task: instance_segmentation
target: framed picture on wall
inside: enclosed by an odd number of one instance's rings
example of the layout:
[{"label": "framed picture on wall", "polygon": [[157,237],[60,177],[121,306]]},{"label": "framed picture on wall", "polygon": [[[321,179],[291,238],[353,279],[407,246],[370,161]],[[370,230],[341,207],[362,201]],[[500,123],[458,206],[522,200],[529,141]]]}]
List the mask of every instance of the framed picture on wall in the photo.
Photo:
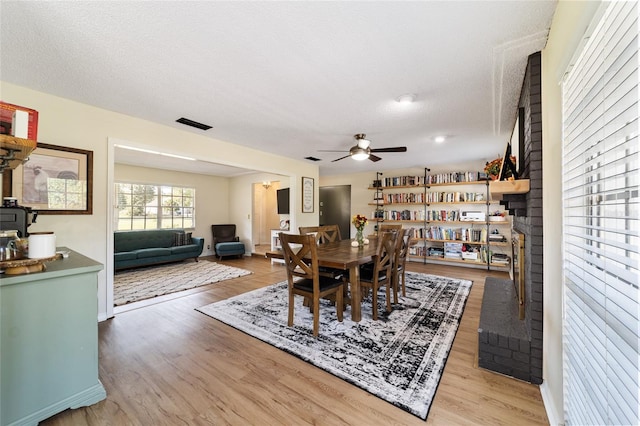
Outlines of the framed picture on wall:
[{"label": "framed picture on wall", "polygon": [[302,213],[314,213],[314,179],[307,177],[302,177]]},{"label": "framed picture on wall", "polygon": [[41,143],[38,143],[36,149],[31,153],[27,162],[17,167],[12,171],[11,182],[11,196],[16,197],[19,205],[30,207],[40,214],[92,214],[92,196],[93,152],[84,150]]}]

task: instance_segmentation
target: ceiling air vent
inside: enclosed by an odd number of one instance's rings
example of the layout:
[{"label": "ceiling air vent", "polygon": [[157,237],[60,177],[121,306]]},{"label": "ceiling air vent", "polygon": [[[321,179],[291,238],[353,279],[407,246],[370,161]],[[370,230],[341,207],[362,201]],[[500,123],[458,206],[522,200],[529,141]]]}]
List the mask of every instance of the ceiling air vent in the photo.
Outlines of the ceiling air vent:
[{"label": "ceiling air vent", "polygon": [[309,156],[304,158],[311,161],[321,161],[320,159],[315,157]]},{"label": "ceiling air vent", "polygon": [[176,122],[189,126],[197,128],[203,130],[208,130],[212,128],[212,126],[200,123],[183,117],[182,117],[178,119],[177,118]]}]

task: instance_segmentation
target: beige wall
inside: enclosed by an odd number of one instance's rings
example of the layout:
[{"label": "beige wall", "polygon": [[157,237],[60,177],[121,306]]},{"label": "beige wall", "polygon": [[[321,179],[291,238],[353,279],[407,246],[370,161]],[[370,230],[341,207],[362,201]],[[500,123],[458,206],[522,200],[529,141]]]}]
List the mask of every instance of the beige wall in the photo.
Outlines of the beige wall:
[{"label": "beige wall", "polygon": [[561,80],[578,45],[600,2],[560,1],[555,13],[547,45],[542,53],[543,155],[543,188],[544,272],[543,365],[543,382],[541,390],[551,425],[564,423],[563,412],[562,311],[563,298],[562,285],[562,265],[563,255],[561,242],[562,228],[561,162],[562,154],[562,113]]},{"label": "beige wall", "polygon": [[[301,176],[309,176],[318,181],[318,166],[235,145],[186,131],[113,112],[0,81],[0,93],[3,101],[35,109],[39,112],[38,136],[40,142],[82,149],[92,150],[94,154],[93,189],[93,215],[60,216],[56,215],[40,216],[31,230],[52,230],[56,233],[58,244],[69,247],[106,265],[98,278],[98,305],[99,319],[103,320],[111,315],[113,307],[108,305],[108,276],[112,258],[109,249],[111,237],[108,233],[108,209],[112,205],[108,200],[108,172],[114,168],[110,156],[109,140],[118,139],[137,146],[196,158],[206,161],[290,176],[294,195],[300,193]],[[252,198],[250,177],[230,180],[228,199],[228,221],[235,222],[250,215]],[[298,195],[293,199],[292,220],[304,224],[313,222],[315,217],[301,213],[301,199]],[[251,238],[251,232],[244,230],[244,238]],[[316,208],[317,212],[317,192],[316,188]]]},{"label": "beige wall", "polygon": [[194,236],[205,238],[203,255],[210,255],[214,252],[206,247],[212,243],[212,237],[210,225],[217,223],[229,223],[228,198],[229,200],[229,179],[225,178],[196,174],[117,164],[114,169],[114,177],[116,182],[125,182],[145,184],[159,184],[177,186],[186,186],[195,188],[196,194],[195,216],[196,226],[193,232]]}]

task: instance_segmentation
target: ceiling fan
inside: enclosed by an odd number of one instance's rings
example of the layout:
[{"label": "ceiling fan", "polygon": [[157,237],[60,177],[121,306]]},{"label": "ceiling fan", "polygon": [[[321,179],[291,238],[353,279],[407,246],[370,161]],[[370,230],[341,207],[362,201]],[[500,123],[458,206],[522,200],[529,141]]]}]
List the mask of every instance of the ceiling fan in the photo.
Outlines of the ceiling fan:
[{"label": "ceiling fan", "polygon": [[[365,134],[357,134],[353,136],[357,142],[356,145],[351,148],[348,155],[347,155],[331,161],[334,162],[350,157],[358,161],[362,161],[368,158],[370,160],[374,162],[380,161],[381,158],[371,153],[398,152],[407,152],[407,147],[399,147],[381,148],[371,149],[370,146],[371,141],[367,139]],[[345,152],[343,151],[338,151],[320,150],[326,152]]]}]

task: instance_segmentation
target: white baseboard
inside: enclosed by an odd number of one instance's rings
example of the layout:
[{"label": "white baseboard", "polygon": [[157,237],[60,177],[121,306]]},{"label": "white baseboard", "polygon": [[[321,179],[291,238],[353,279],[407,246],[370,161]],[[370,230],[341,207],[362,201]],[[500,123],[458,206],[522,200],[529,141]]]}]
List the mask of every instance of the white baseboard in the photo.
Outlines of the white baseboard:
[{"label": "white baseboard", "polygon": [[539,387],[549,422],[550,426],[564,426],[564,422],[563,413],[559,412],[550,393],[549,388],[544,381]]}]

